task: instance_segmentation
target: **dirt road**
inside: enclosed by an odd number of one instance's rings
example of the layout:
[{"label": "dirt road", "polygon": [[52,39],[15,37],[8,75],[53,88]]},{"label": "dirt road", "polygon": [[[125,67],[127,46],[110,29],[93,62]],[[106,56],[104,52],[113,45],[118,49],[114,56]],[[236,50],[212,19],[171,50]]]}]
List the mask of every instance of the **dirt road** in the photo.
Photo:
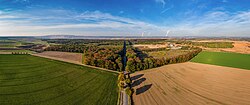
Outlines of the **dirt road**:
[{"label": "dirt road", "polygon": [[187,63],[175,64],[168,65],[153,69],[139,72],[132,74],[132,78],[134,82],[133,85],[136,91],[133,97],[134,99],[135,105],[166,105],[164,104],[173,105],[202,105],[206,104],[217,105],[250,105],[250,71],[247,70],[225,67],[203,64],[188,62]]}]

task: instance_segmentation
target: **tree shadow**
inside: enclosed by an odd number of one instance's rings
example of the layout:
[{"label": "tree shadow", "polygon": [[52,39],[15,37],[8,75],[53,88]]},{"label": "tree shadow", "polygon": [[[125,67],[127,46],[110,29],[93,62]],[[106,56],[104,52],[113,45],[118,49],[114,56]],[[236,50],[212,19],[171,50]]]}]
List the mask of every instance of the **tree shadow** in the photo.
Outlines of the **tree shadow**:
[{"label": "tree shadow", "polygon": [[145,78],[141,78],[137,80],[132,83],[132,87],[138,86],[139,85],[147,79]]},{"label": "tree shadow", "polygon": [[152,84],[148,84],[150,85],[146,85],[142,87],[136,89],[136,95],[138,95],[145,92],[151,88],[152,86]]},{"label": "tree shadow", "polygon": [[132,82],[134,80],[136,80],[143,76],[145,74],[138,74],[138,75],[131,77]]}]

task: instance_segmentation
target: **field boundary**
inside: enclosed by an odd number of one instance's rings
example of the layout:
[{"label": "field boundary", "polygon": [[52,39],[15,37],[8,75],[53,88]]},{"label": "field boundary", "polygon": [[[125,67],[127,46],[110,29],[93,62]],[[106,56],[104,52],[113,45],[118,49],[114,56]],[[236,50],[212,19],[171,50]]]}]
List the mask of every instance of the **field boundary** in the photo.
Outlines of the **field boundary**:
[{"label": "field boundary", "polygon": [[88,67],[98,69],[105,71],[116,73],[120,73],[117,71],[115,71],[103,68],[93,66],[82,64],[80,62],[69,60],[64,59],[60,58],[52,57],[45,56],[36,54],[30,54],[30,55],[39,57],[51,59],[65,62],[79,65]]},{"label": "field boundary", "polygon": [[199,64],[206,65],[210,65],[220,67],[230,68],[235,69],[243,70],[247,70],[249,69],[238,68],[234,67],[224,66],[212,64],[202,63],[197,62],[187,61],[190,63]]}]

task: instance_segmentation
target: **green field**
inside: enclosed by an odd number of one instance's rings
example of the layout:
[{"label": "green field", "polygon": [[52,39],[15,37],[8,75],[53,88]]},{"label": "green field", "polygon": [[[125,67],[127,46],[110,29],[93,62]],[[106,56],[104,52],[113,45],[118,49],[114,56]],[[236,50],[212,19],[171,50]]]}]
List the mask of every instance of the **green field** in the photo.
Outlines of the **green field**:
[{"label": "green field", "polygon": [[207,64],[211,64],[215,65],[231,67],[238,68],[246,69],[250,70],[250,54],[245,54],[233,53],[217,52],[210,52],[204,51],[200,53],[197,56],[191,60],[191,62],[203,63]]},{"label": "green field", "polygon": [[30,53],[35,53],[33,51],[27,50],[0,50],[0,52],[12,52],[10,53],[14,52],[27,53],[25,52]]},{"label": "green field", "polygon": [[0,55],[0,105],[32,105],[36,104],[45,105],[105,105],[113,105],[117,104],[118,91],[117,90],[117,74],[112,73],[95,69],[62,62],[33,56],[29,55]]}]

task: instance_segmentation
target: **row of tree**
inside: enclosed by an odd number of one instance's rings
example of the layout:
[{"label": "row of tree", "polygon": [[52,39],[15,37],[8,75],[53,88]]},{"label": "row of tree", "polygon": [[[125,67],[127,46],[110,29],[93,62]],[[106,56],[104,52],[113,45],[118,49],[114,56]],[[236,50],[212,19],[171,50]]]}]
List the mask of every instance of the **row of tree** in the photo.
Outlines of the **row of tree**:
[{"label": "row of tree", "polygon": [[26,55],[30,53],[27,52],[12,52],[13,55]]}]

